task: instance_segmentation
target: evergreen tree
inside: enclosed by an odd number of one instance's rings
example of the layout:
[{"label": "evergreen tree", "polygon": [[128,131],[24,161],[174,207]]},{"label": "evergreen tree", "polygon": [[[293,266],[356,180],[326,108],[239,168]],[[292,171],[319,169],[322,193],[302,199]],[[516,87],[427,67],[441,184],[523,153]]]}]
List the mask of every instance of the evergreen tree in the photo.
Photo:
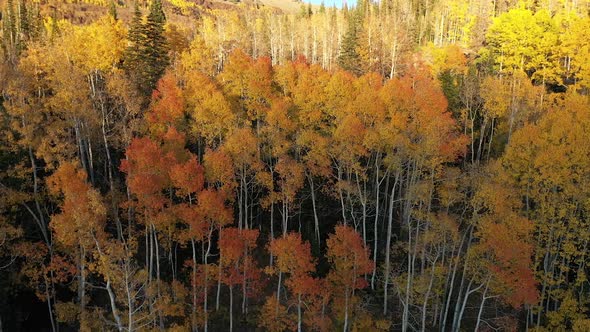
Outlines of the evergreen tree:
[{"label": "evergreen tree", "polygon": [[39,3],[35,3],[32,7],[29,8],[28,13],[29,17],[28,22],[29,27],[28,36],[30,40],[38,40],[42,35],[43,31],[43,19],[40,13]]},{"label": "evergreen tree", "polygon": [[302,19],[303,18],[307,17],[307,9],[304,4],[301,4],[300,7],[299,15]]},{"label": "evergreen tree", "polygon": [[50,41],[53,41],[56,35],[59,35],[60,31],[60,28],[58,24],[58,20],[57,9],[55,8],[54,7],[50,16],[50,28],[48,33],[49,37],[48,35]]},{"label": "evergreen tree", "polygon": [[141,48],[144,44],[143,25],[142,21],[143,19],[138,3],[135,2],[134,12],[128,34],[129,45],[125,52],[123,59],[124,63],[123,64],[125,71],[132,81],[139,85],[142,79],[140,72],[142,67],[142,52]]},{"label": "evergreen tree", "polygon": [[19,27],[20,33],[24,38],[28,38],[29,37],[30,27],[30,19],[28,10],[26,6],[26,2],[23,0],[21,0],[19,4]]},{"label": "evergreen tree", "polygon": [[338,65],[343,69],[351,72],[357,75],[361,75],[361,63],[357,48],[359,44],[359,29],[360,23],[359,16],[353,13],[349,18],[347,31],[343,38],[339,56],[338,59]]},{"label": "evergreen tree", "polygon": [[150,12],[148,16],[148,21],[151,19],[162,27],[166,22],[166,17],[162,7],[162,3],[161,0],[153,0],[150,7]]},{"label": "evergreen tree", "polygon": [[157,82],[163,75],[169,63],[168,48],[167,42],[164,33],[164,25],[166,21],[165,15],[162,9],[162,5],[161,0],[154,0],[151,5],[149,14],[147,18],[147,22],[144,26],[145,40],[145,46],[144,61],[146,61],[146,83],[148,84],[149,92],[155,88]]},{"label": "evergreen tree", "polygon": [[157,82],[162,76],[169,63],[167,40],[164,35],[164,25],[166,21],[165,15],[162,9],[162,4],[160,0],[154,0],[150,7],[150,11],[145,24],[140,10],[136,2],[135,9],[128,36],[130,44],[125,53],[124,58],[124,68],[131,79],[136,85],[137,89],[147,98],[155,87]]},{"label": "evergreen tree", "polygon": [[117,10],[116,5],[114,1],[111,1],[111,3],[109,9],[109,14],[114,20],[118,20]]},{"label": "evergreen tree", "polygon": [[134,9],[134,13],[128,34],[128,38],[131,44],[127,51],[131,52],[131,51],[139,49],[137,48],[144,43],[143,28],[143,19],[141,11],[137,2],[136,1]]}]

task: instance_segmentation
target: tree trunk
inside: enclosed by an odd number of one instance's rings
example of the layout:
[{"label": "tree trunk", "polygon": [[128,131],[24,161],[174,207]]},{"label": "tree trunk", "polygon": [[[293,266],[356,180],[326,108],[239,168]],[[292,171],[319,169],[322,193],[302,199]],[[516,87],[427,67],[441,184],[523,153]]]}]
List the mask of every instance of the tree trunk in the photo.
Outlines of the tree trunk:
[{"label": "tree trunk", "polygon": [[197,331],[197,291],[196,287],[197,271],[197,266],[196,251],[195,240],[191,238],[192,250],[192,260],[193,260],[191,284],[192,288],[192,306],[191,310],[192,330],[195,332]]},{"label": "tree trunk", "polygon": [[56,332],[59,331],[59,326],[57,325],[56,324],[53,311],[52,308],[52,301],[51,296],[49,292],[49,287],[50,289],[48,282],[45,277],[45,293],[49,316],[52,329],[52,331]]},{"label": "tree trunk", "polygon": [[[106,287],[107,292],[109,296],[111,311],[115,320],[118,331],[122,331],[124,330],[121,319],[119,315],[118,310],[116,306],[116,302],[115,295],[112,289],[110,275],[109,271],[104,271],[103,275],[106,279],[107,282]],[[100,256],[104,258],[104,256],[99,243],[95,236],[93,235],[94,240],[98,251]]]},{"label": "tree trunk", "polygon": [[349,301],[349,295],[348,286],[345,291],[345,314],[344,321],[343,332],[347,332],[348,330],[348,323],[349,317],[348,313]]},{"label": "tree trunk", "polygon": [[247,257],[247,252],[246,252],[244,260],[243,276],[242,291],[242,314],[245,314],[247,311],[247,264],[248,260],[246,259]]},{"label": "tree trunk", "polygon": [[426,331],[426,315],[428,302],[432,288],[434,280],[435,268],[436,263],[438,259],[438,255],[434,261],[433,261],[431,269],[431,272],[429,284],[424,300],[422,308],[422,321],[421,330],[422,332]]},{"label": "tree trunk", "polygon": [[232,332],[233,330],[233,285],[230,284],[229,287],[230,300],[229,307],[229,317],[230,315],[229,324],[230,322],[229,331]]},{"label": "tree trunk", "polygon": [[467,290],[467,291],[462,302],[461,309],[458,316],[456,320],[456,327],[452,329],[454,330],[452,331],[460,331],[462,319],[466,306],[469,296],[476,291],[483,287],[483,284],[481,284],[477,287],[473,289],[470,289],[470,288],[472,284],[472,280],[471,279],[468,285]]},{"label": "tree trunk", "polygon": [[275,313],[278,317],[278,313],[280,301],[280,294],[281,286],[282,276],[282,272],[279,271],[279,276],[277,288],[277,304],[275,309]]},{"label": "tree trunk", "polygon": [[380,190],[379,171],[379,167],[378,162],[379,158],[377,156],[375,164],[376,173],[375,178],[375,187],[376,192],[375,207],[374,230],[373,253],[373,264],[374,262],[373,270],[371,278],[371,289],[374,290],[375,288],[375,280],[377,268],[377,258],[378,236],[378,224],[379,216]]},{"label": "tree trunk", "polygon": [[129,286],[132,281],[130,278],[130,273],[129,260],[127,257],[124,264],[125,272],[124,274],[125,278],[125,288],[127,299],[128,314],[128,318],[127,331],[134,331],[134,327],[133,323],[134,323],[133,317],[134,309],[134,298],[131,294],[131,290]]},{"label": "tree trunk", "polygon": [[359,179],[358,173],[356,172],[355,171],[355,175],[358,193],[362,208],[362,232],[363,244],[366,248],[367,244],[367,231],[366,227],[367,211],[367,198],[366,185],[366,181],[363,181],[363,185],[361,186]]},{"label": "tree trunk", "polygon": [[79,283],[78,288],[79,306],[80,314],[84,313],[86,301],[85,296],[85,251],[83,247],[79,246],[80,253],[79,274]]},{"label": "tree trunk", "polygon": [[[474,331],[475,332],[476,332],[479,330],[479,326],[481,321],[482,316],[484,307],[484,304],[487,298],[486,295],[488,290],[489,284],[489,279],[488,282],[487,281],[486,286],[482,295],[482,299],[478,313],[476,325]],[[527,314],[527,329],[525,330],[528,330],[528,323],[529,321],[528,316],[528,312]]]},{"label": "tree trunk", "polygon": [[318,218],[316,205],[315,188],[313,179],[311,175],[308,175],[308,181],[310,185],[311,196],[312,200],[312,204],[314,219],[314,227],[316,239],[317,239],[318,247],[319,248],[321,244],[319,224],[319,220]]},{"label": "tree trunk", "polygon": [[298,294],[298,302],[297,309],[298,321],[297,328],[298,332],[302,332],[302,310],[301,305],[302,303],[301,298],[301,294]]},{"label": "tree trunk", "polygon": [[221,282],[222,276],[222,271],[221,264],[218,264],[218,284],[216,298],[216,311],[219,311],[220,303],[221,284],[223,283]]},{"label": "tree trunk", "polygon": [[204,273],[205,277],[204,282],[204,301],[203,305],[204,323],[204,331],[207,332],[208,330],[208,274],[208,256],[210,255],[211,243],[211,239],[213,231],[213,227],[211,227],[209,231],[208,238],[208,244],[207,249],[204,256]]},{"label": "tree trunk", "polygon": [[[485,131],[488,119],[488,117],[485,117],[481,127],[480,133],[480,137],[478,146],[476,160],[478,163],[481,162],[482,147],[483,145],[485,135]],[[472,129],[473,131],[473,127],[472,125]]]},{"label": "tree trunk", "polygon": [[343,195],[341,186],[342,178],[342,172],[340,167],[337,167],[338,171],[337,170],[338,180],[338,184],[337,182],[339,196],[341,205],[341,211],[344,225],[347,225],[346,212],[346,210]]},{"label": "tree trunk", "polygon": [[[463,285],[464,285],[468,261],[467,263],[467,259],[464,263],[463,267],[463,271],[461,277],[461,281],[459,287],[459,292],[457,298],[457,303],[456,301],[453,317],[452,331],[457,331],[456,327],[457,327],[461,309],[461,299],[463,296]],[[470,231],[469,240],[467,243],[467,248],[468,250],[472,237],[473,228],[470,228]],[[472,282],[470,281],[468,288],[468,292],[469,290],[469,286],[470,286]]]},{"label": "tree trunk", "polygon": [[[462,247],[464,242],[467,237],[467,233],[469,233],[469,241],[471,241],[472,228],[470,227],[469,232],[465,233],[459,246],[457,249],[457,254],[455,258],[455,262],[451,276],[450,282],[446,283],[449,285],[449,289],[446,295],[446,303],[447,304],[443,303],[443,308],[441,308],[441,311],[440,330],[445,332],[448,315],[448,311],[450,307],[450,304],[454,288],[454,283],[459,264],[461,252]],[[452,264],[452,258],[449,262],[449,264]]]},{"label": "tree trunk", "polygon": [[[270,214],[270,223],[271,239],[271,243],[273,239],[274,240],[275,237],[274,232],[274,200],[271,201]],[[268,255],[270,256],[269,261],[270,259],[269,265],[272,266],[273,264],[273,255]]]},{"label": "tree trunk", "polygon": [[397,184],[399,180],[399,172],[395,175],[395,180],[391,192],[389,204],[388,221],[387,231],[386,246],[385,266],[384,285],[384,294],[383,313],[386,317],[387,314],[388,296],[388,289],[390,269],[390,258],[391,244],[391,240],[393,221],[393,213],[395,192]]},{"label": "tree trunk", "polygon": [[[48,247],[51,253],[52,249],[51,240],[48,234],[47,230],[47,226],[38,196],[39,186],[37,171],[37,167],[33,151],[29,145],[28,150],[29,157],[31,164],[31,169],[33,177],[33,190],[35,205],[36,211],[37,209],[37,214],[33,213],[33,211],[29,210],[32,215],[37,223],[44,240]],[[25,123],[23,117],[23,125]]]},{"label": "tree trunk", "polygon": [[115,197],[115,188],[113,174],[113,164],[110,151],[110,148],[107,137],[106,128],[107,123],[106,114],[103,103],[101,102],[102,119],[102,123],[101,127],[103,140],[107,162],[107,171],[109,183],[109,187],[111,192],[111,203],[113,211],[113,216],[115,220],[117,228],[117,233],[119,240],[123,240],[123,232],[121,223],[119,218],[118,211],[118,206]]}]

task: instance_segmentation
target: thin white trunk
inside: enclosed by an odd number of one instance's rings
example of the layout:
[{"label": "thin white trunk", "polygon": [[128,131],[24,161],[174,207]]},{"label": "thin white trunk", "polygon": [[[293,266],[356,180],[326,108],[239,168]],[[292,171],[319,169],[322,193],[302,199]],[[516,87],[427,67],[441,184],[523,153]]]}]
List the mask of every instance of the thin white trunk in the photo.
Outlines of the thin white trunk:
[{"label": "thin white trunk", "polygon": [[385,267],[384,278],[384,291],[383,314],[387,316],[388,296],[388,289],[390,270],[390,260],[391,244],[391,240],[393,221],[393,213],[395,192],[397,184],[399,180],[399,173],[396,173],[395,180],[391,191],[389,204],[388,219],[387,233],[386,246]]},{"label": "thin white trunk", "polygon": [[311,193],[312,203],[314,218],[314,224],[315,234],[318,244],[319,247],[320,245],[320,238],[319,221],[317,213],[316,202],[315,192],[315,188],[313,179],[311,175],[308,175],[308,181],[310,185],[310,189]]},{"label": "thin white trunk", "polygon": [[[486,286],[482,295],[482,299],[480,305],[480,307],[478,313],[476,325],[474,331],[475,332],[479,331],[479,327],[483,313],[484,305],[487,298],[488,297],[486,297],[489,286],[489,279],[487,283],[486,281]],[[528,312],[527,314],[527,327],[528,325],[529,320],[528,316]],[[527,329],[525,330],[528,330],[528,326]]]},{"label": "thin white trunk", "polygon": [[434,261],[433,261],[431,269],[431,272],[429,284],[424,300],[422,308],[422,319],[421,330],[422,332],[426,331],[426,324],[427,308],[428,302],[432,288],[434,280],[435,270],[436,263],[438,259],[438,255]]},{"label": "thin white trunk", "polygon": [[297,326],[298,332],[302,332],[302,310],[301,305],[302,303],[301,298],[301,294],[298,294],[298,301],[297,310],[298,318],[298,322]]},{"label": "thin white trunk", "polygon": [[229,286],[230,301],[229,306],[229,317],[230,315],[229,324],[230,322],[229,331],[232,332],[233,330],[233,288],[231,284]]}]

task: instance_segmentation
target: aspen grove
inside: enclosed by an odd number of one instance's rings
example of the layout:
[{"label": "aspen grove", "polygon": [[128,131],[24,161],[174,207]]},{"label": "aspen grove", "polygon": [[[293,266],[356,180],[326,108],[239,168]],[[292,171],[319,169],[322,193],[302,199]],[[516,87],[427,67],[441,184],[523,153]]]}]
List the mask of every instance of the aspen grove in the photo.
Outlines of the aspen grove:
[{"label": "aspen grove", "polygon": [[507,1],[459,0],[359,0],[336,8],[294,1],[154,0],[118,1],[2,0],[0,8],[0,331],[590,331],[590,2],[586,0]]}]

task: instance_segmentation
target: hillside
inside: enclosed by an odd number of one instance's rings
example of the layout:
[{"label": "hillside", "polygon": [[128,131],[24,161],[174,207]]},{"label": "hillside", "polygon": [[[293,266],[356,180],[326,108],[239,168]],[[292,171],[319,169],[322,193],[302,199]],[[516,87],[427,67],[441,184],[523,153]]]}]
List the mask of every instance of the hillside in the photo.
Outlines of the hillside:
[{"label": "hillside", "polygon": [[[299,0],[261,0],[262,3],[268,6],[274,7],[279,9],[286,13],[296,13],[300,12],[302,4],[303,5],[308,5],[304,3],[303,3]],[[315,5],[311,7],[317,10],[318,6]]]},{"label": "hillside", "polygon": [[[56,13],[60,14],[67,19],[72,19],[75,21],[81,21],[87,19],[94,19],[98,15],[105,14],[111,2],[107,0],[87,0],[77,1],[53,0],[40,2],[44,11],[44,15],[48,15],[52,13]],[[190,10],[184,14],[187,14],[194,10],[205,9],[226,9],[235,8],[239,3],[228,0],[165,0],[164,3],[165,8],[169,8],[174,11]],[[275,8],[286,13],[298,13],[303,3],[299,0],[245,0],[240,3],[250,6],[267,6],[271,8]],[[127,13],[128,9],[132,7],[133,1],[118,0],[118,7],[123,13]],[[4,8],[6,4],[9,0],[0,0],[0,8]],[[314,5],[313,8],[319,8]]]}]

